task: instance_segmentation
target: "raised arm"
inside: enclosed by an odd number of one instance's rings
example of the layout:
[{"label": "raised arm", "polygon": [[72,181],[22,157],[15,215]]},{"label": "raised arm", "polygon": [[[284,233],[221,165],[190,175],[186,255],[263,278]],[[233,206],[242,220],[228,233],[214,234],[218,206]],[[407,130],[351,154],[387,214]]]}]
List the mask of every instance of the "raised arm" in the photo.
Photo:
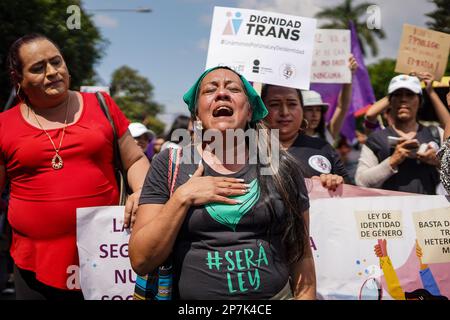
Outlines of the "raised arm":
[{"label": "raised arm", "polygon": [[377,120],[378,115],[382,114],[383,111],[387,109],[389,105],[389,101],[387,96],[379,100],[374,103],[367,111],[365,117],[366,120],[370,122],[375,123]]},{"label": "raised arm", "polygon": [[[329,124],[329,130],[333,138],[336,139],[339,137],[339,134],[343,124],[348,110],[351,102],[352,92],[352,83],[345,83],[339,95],[338,103],[335,111]],[[352,74],[352,78],[358,67],[356,59],[351,55],[349,59],[349,64],[348,66]]]},{"label": "raised arm", "polygon": [[417,77],[424,82],[426,86],[425,89],[430,99],[432,105],[435,111],[439,121],[443,128],[446,124],[450,122],[450,114],[447,107],[443,103],[434,89],[432,85],[434,81],[434,77],[431,73],[425,72],[417,72]]}]

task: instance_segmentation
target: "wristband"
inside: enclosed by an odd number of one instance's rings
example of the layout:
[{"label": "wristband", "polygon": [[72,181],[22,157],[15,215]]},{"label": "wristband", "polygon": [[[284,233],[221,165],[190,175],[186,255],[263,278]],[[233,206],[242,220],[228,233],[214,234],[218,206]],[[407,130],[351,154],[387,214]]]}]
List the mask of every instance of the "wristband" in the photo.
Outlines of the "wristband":
[{"label": "wristband", "polygon": [[370,121],[366,119],[364,119],[364,123],[363,123],[366,128],[369,129],[375,129],[379,128],[379,124],[380,123],[376,122],[375,123]]}]

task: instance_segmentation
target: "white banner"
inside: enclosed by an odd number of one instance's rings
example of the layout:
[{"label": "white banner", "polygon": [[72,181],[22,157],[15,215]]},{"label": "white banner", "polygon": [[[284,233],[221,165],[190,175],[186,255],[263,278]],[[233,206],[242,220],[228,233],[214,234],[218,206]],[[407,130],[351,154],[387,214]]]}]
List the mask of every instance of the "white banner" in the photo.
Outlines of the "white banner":
[{"label": "white banner", "polygon": [[311,242],[316,266],[318,296],[323,299],[421,299],[418,295],[425,299],[436,297],[450,297],[450,205],[445,196],[407,196],[367,197],[312,200],[310,210]]},{"label": "white banner", "polygon": [[77,242],[80,264],[80,285],[85,299],[90,300],[130,300],[132,298],[136,276],[131,267],[128,255],[128,242],[130,234],[128,229],[123,229],[124,206],[106,206],[102,207],[81,208],[77,209]]},{"label": "white banner", "polygon": [[[306,180],[311,200],[310,215],[311,245],[314,257],[317,277],[317,291],[319,299],[425,299],[440,297],[450,297],[450,204],[445,196],[405,195],[375,196],[389,191],[348,186],[341,186],[338,191],[331,194],[322,191],[319,180]],[[131,268],[128,255],[129,232],[122,228],[124,206],[83,208],[77,210],[77,242],[80,260],[80,283],[85,299],[123,300],[132,298],[136,276]],[[366,196],[342,198],[358,194]]]},{"label": "white banner", "polygon": [[215,7],[213,17],[209,45],[206,69],[220,65],[229,66],[244,76],[250,81],[265,83],[302,89],[309,89],[312,58],[316,25],[316,20],[314,19],[268,12],[236,8]]},{"label": "white banner", "polygon": [[351,83],[351,72],[348,66],[348,60],[350,55],[351,49],[350,30],[326,29],[317,29],[315,36],[315,44],[314,51],[311,74],[311,82],[316,83]]}]

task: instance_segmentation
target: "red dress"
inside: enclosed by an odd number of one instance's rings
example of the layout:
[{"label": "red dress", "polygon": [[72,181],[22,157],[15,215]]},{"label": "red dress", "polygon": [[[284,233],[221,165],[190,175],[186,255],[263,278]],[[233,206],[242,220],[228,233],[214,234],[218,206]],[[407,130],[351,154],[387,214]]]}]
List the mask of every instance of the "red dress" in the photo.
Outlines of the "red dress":
[{"label": "red dress", "polygon": [[[11,191],[8,215],[13,231],[11,254],[16,264],[19,268],[35,272],[37,279],[44,284],[61,289],[67,289],[67,278],[73,274],[73,265],[78,266],[79,262],[76,244],[76,208],[118,204],[118,191],[113,168],[113,135],[111,126],[93,93],[82,93],[83,107],[80,119],[67,127],[59,154],[65,163],[61,170],[52,169],[51,160],[56,152],[44,131],[29,124],[22,115],[18,106],[0,114],[0,165],[5,165],[8,179],[11,183]],[[112,99],[105,94],[106,101],[120,137],[126,132],[129,122]],[[63,128],[47,130],[54,142],[58,147]]]}]

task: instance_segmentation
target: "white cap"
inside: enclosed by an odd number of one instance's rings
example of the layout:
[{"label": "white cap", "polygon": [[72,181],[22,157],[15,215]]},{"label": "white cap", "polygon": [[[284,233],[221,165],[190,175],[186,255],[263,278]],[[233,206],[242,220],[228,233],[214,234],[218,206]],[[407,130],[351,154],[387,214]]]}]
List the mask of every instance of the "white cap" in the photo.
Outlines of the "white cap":
[{"label": "white cap", "polygon": [[395,91],[402,88],[408,89],[416,94],[422,94],[422,91],[420,81],[416,76],[403,75],[400,75],[393,77],[389,84],[388,89],[388,93],[389,95],[393,93]]},{"label": "white cap", "polygon": [[329,105],[328,103],[324,103],[321,96],[318,92],[311,90],[303,90],[305,91],[301,91],[303,100],[303,107],[314,106],[322,106],[324,111],[327,111]]},{"label": "white cap", "polygon": [[152,136],[154,136],[154,135],[153,131],[149,130],[146,126],[141,123],[140,123],[134,122],[136,123],[131,123],[128,128],[133,138],[136,138],[146,133]]}]

